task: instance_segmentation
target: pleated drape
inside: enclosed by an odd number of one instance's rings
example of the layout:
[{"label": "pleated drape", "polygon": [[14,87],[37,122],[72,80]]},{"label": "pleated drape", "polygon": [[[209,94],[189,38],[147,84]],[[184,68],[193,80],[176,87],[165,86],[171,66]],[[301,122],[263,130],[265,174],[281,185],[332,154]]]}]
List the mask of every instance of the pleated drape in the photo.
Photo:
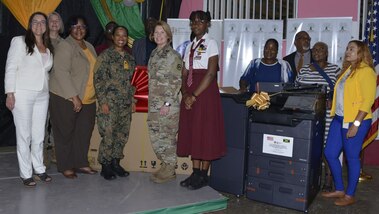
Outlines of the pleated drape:
[{"label": "pleated drape", "polygon": [[54,11],[61,2],[61,0],[7,0],[2,0],[3,4],[7,7],[14,16],[25,29],[27,29],[28,21],[31,14],[38,11],[43,12],[46,14],[48,14]]}]

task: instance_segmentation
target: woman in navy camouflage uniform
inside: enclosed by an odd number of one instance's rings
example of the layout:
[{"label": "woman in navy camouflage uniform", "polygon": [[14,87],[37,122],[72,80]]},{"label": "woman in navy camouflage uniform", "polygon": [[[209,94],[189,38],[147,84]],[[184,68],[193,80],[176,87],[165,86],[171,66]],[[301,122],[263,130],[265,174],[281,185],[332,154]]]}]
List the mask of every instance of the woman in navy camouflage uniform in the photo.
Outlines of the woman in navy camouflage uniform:
[{"label": "woman in navy camouflage uniform", "polygon": [[114,28],[112,37],[114,45],[106,50],[98,57],[95,69],[94,82],[96,94],[99,106],[97,112],[97,121],[99,132],[102,138],[99,149],[98,161],[102,166],[101,175],[107,180],[114,180],[116,176],[125,177],[130,174],[119,165],[120,160],[124,158],[123,151],[125,145],[128,140],[131,121],[131,115],[135,110],[135,106],[133,97],[135,92],[135,87],[131,85],[131,80],[135,66],[135,62],[133,57],[124,50],[128,40],[128,30],[122,26],[118,26]]}]

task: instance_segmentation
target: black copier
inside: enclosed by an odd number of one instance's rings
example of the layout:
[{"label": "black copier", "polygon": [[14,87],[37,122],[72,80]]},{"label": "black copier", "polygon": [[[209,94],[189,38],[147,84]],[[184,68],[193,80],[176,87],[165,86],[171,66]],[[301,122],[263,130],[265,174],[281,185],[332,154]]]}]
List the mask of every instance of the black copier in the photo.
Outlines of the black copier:
[{"label": "black copier", "polygon": [[[227,144],[227,156],[212,162],[210,181],[210,186],[217,190],[234,194],[238,196],[245,194],[250,199],[297,210],[306,211],[308,207],[320,189],[321,157],[324,136],[325,116],[325,96],[324,89],[316,85],[305,86],[285,85],[279,87],[279,91],[270,91],[270,107],[262,112],[245,106],[246,101],[252,96],[248,93],[242,94],[221,94],[221,98],[224,115]],[[264,87],[260,89],[265,92]]]},{"label": "black copier", "polygon": [[224,115],[224,119],[227,148],[227,152],[225,156],[218,160],[212,161],[210,173],[210,186],[216,190],[233,194],[238,197],[245,194],[245,185],[247,166],[247,162],[248,150],[246,149],[248,144],[249,120],[249,109],[245,106],[246,100],[250,99],[251,94],[247,93],[241,94],[235,94],[221,93],[221,101]]},{"label": "black copier", "polygon": [[320,189],[321,163],[321,159],[324,135],[325,119],[325,95],[324,90],[320,87],[313,87],[299,88],[291,87],[291,89],[272,97],[270,108],[264,111],[251,110],[249,115],[250,123],[248,138],[248,163],[246,187],[246,197],[250,199],[303,211],[306,211]]}]

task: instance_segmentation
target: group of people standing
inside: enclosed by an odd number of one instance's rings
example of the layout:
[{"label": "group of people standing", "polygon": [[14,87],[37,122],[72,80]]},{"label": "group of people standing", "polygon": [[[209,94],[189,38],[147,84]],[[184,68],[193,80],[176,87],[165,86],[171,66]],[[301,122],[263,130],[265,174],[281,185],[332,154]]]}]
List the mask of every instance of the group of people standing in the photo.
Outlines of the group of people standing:
[{"label": "group of people standing", "polygon": [[91,174],[97,173],[89,167],[87,154],[90,140],[95,121],[96,101],[93,84],[93,70],[96,60],[96,54],[92,45],[84,40],[87,27],[84,17],[76,16],[69,19],[67,27],[69,35],[65,40],[58,35],[63,31],[63,23],[59,14],[54,12],[47,17],[44,13],[38,12],[32,14],[29,20],[26,36],[13,37],[9,51],[6,66],[5,80],[6,106],[12,111],[16,128],[17,152],[21,178],[25,186],[36,186],[35,178],[49,183],[53,179],[46,172],[46,168],[43,163],[43,147],[45,128],[48,109],[53,132],[53,138],[56,149],[57,169],[69,178],[76,178],[75,171]]},{"label": "group of people standing", "polygon": [[[294,43],[296,51],[283,58],[283,61],[277,58],[278,44],[276,40],[272,39],[267,40],[264,48],[263,59],[253,59],[240,79],[240,92],[248,91],[253,92],[258,91],[257,82],[294,82],[298,84],[318,84],[326,87],[326,116],[324,153],[326,169],[322,196],[328,198],[337,198],[334,205],[345,206],[355,203],[354,195],[359,178],[361,165],[359,157],[365,136],[370,128],[372,115],[371,108],[374,102],[376,85],[376,75],[374,71],[373,60],[367,45],[363,41],[353,40],[348,43],[342,65],[342,70],[336,65],[328,62],[328,45],[322,42],[316,42],[311,49],[310,43],[311,39],[307,32],[301,31],[295,35]],[[345,192],[342,175],[342,167],[339,157],[343,150],[348,169],[348,184]],[[331,187],[333,178],[335,188]]]},{"label": "group of people standing", "polygon": [[[49,110],[56,152],[57,169],[67,178],[72,179],[77,177],[76,173],[97,174],[89,165],[87,157],[89,145],[96,118],[101,138],[98,159],[102,166],[101,175],[107,180],[128,176],[128,172],[120,166],[120,160],[124,158],[123,149],[128,139],[132,113],[136,110],[134,96],[136,88],[130,83],[136,63],[127,46],[128,32],[126,28],[115,23],[108,30],[112,43],[103,48],[98,56],[93,46],[85,40],[88,28],[85,18],[81,16],[70,17],[66,28],[69,34],[65,40],[58,35],[63,29],[61,17],[56,12],[47,16],[39,11],[30,17],[26,35],[13,38],[8,54],[5,78],[6,107],[12,111],[16,128],[17,150],[21,178],[25,186],[36,186],[35,178],[49,183],[52,179],[46,172],[42,155],[46,118]],[[208,171],[212,161],[226,155],[226,150],[223,115],[217,81],[219,51],[216,41],[208,35],[211,19],[209,12],[193,11],[189,18],[193,39],[186,49],[183,59],[172,47],[172,34],[169,25],[161,20],[150,27],[148,38],[157,45],[150,56],[140,60],[148,65],[149,83],[148,126],[152,147],[162,164],[159,170],[151,175],[150,180],[156,183],[163,183],[176,178],[175,169],[178,156],[192,156],[193,173],[179,184],[191,190],[202,188],[208,184]],[[310,37],[304,30],[296,34],[294,43],[297,50],[282,60],[277,59],[279,43],[274,39],[268,39],[264,47],[263,59],[253,59],[240,79],[240,90],[254,92],[258,82],[296,82],[302,84],[321,84],[327,87],[327,106],[325,148],[324,153],[334,179],[335,191],[327,191],[321,194],[325,197],[336,197],[335,205],[343,206],[355,203],[354,194],[358,180],[360,167],[359,154],[366,134],[371,124],[371,107],[374,101],[376,84],[372,58],[366,44],[356,40],[350,41],[346,49],[342,70],[337,66],[328,62],[328,46],[319,41],[310,49]],[[342,177],[341,164],[337,158],[343,149],[348,165],[348,185],[345,193]],[[145,47],[150,46],[142,41]]]},{"label": "group of people standing", "polygon": [[[52,179],[46,172],[46,168],[43,163],[43,145],[47,113],[49,112],[56,155],[57,170],[69,179],[76,179],[77,173],[94,174],[98,173],[90,167],[88,161],[88,149],[96,118],[101,139],[98,160],[102,166],[101,175],[107,180],[128,176],[129,172],[120,166],[120,160],[124,158],[123,150],[128,139],[132,113],[136,110],[136,101],[133,97],[136,89],[130,84],[136,64],[135,60],[128,49],[128,29],[115,23],[106,28],[113,43],[97,49],[99,57],[92,45],[84,39],[89,29],[86,20],[83,16],[70,17],[67,25],[68,35],[64,40],[59,34],[63,29],[62,20],[58,13],[53,13],[48,17],[39,11],[31,15],[26,35],[17,37],[12,40],[8,55],[5,78],[6,106],[12,111],[16,127],[17,149],[21,178],[24,185],[30,187],[36,186],[35,178],[49,183]],[[157,45],[147,60],[149,79],[149,100],[147,124],[153,149],[162,164],[159,170],[151,175],[150,180],[156,183],[163,183],[176,178],[175,170],[178,156],[192,156],[193,172],[188,178],[181,182],[181,186],[191,189],[198,189],[207,185],[210,162],[225,155],[226,149],[223,119],[217,82],[218,60],[219,52],[216,41],[207,35],[211,19],[209,12],[195,11],[190,15],[191,27],[195,38],[187,50],[184,59],[172,48],[172,34],[169,25],[163,21],[155,22],[150,34],[146,36]]]}]

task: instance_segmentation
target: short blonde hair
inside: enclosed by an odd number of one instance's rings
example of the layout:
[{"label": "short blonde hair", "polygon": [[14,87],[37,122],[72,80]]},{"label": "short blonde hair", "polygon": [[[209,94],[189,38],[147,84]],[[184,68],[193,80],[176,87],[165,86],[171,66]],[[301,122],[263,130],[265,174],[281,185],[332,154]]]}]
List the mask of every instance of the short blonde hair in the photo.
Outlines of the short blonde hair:
[{"label": "short blonde hair", "polygon": [[[161,26],[165,32],[168,38],[168,43],[171,43],[172,41],[173,36],[171,30],[170,26],[165,22],[163,21],[158,21],[155,26],[154,29],[154,31],[157,26]],[[153,41],[154,41],[154,33],[153,31],[150,36],[150,40]]]}]

